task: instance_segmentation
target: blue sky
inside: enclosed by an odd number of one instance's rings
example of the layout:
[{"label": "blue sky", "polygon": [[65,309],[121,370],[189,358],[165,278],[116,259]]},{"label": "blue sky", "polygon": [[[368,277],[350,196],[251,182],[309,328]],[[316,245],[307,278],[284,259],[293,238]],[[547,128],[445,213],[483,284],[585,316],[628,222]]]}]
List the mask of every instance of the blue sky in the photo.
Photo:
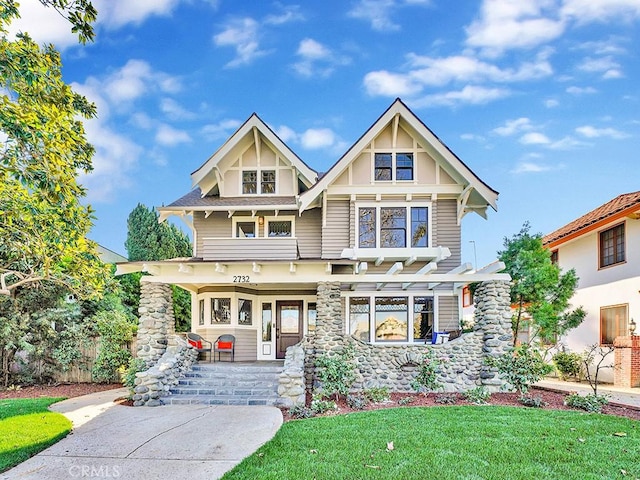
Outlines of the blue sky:
[{"label": "blue sky", "polygon": [[37,0],[21,0],[23,17],[13,28],[28,31],[39,42],[53,42],[62,52],[64,79],[98,105],[99,117],[86,123],[89,140],[96,146],[95,171],[82,179],[97,217],[91,238],[125,255],[126,218],[138,202],[154,207],[169,203],[191,190],[190,175],[255,111],[307,164],[325,172],[398,96],[484,181],[500,192],[498,212],[490,212],[488,222],[473,213],[463,218],[463,260],[483,265],[494,260],[505,236],[514,235],[527,220],[535,232],[548,233],[620,194],[640,190],[638,153],[640,144],[640,0],[327,0],[320,2],[201,0],[95,0],[99,13],[96,42],[80,46],[66,24],[52,9],[41,9]]}]

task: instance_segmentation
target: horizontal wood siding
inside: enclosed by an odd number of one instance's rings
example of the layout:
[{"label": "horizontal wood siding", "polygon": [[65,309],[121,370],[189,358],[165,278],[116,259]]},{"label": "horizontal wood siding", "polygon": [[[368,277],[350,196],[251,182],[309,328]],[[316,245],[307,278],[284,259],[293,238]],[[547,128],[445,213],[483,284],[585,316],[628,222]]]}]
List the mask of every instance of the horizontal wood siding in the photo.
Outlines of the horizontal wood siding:
[{"label": "horizontal wood siding", "polygon": [[301,216],[296,218],[295,223],[295,231],[298,243],[298,249],[300,258],[310,258],[317,259],[321,257],[322,233],[322,217],[320,208],[315,208],[304,212]]},{"label": "horizontal wood siding", "polygon": [[458,298],[449,296],[438,296],[438,331],[450,331],[459,329],[460,313],[458,309]]},{"label": "horizontal wood siding", "polygon": [[232,233],[232,222],[226,212],[213,212],[209,217],[205,218],[204,212],[194,212],[193,218],[194,228],[197,233],[196,237],[196,248],[195,257],[203,257],[204,238],[219,237],[231,237]]},{"label": "horizontal wood siding", "polygon": [[[209,341],[213,343],[220,335],[227,334],[235,335],[236,339],[234,361],[253,361],[257,360],[257,335],[256,330],[249,329],[227,328],[216,328],[215,330],[204,328],[200,328],[195,331]],[[221,361],[229,361],[229,355],[221,353]],[[214,359],[217,361],[217,354]]]},{"label": "horizontal wood siding", "polygon": [[222,261],[227,260],[295,260],[298,258],[297,247],[297,242],[295,238],[203,238],[202,256],[203,260],[218,260]]},{"label": "horizontal wood siding", "polygon": [[322,230],[322,258],[329,259],[340,259],[343,249],[350,247],[350,204],[349,200],[327,200],[326,225]]},{"label": "horizontal wood siding", "polygon": [[438,264],[438,273],[445,273],[457,267],[461,264],[461,229],[457,222],[457,203],[455,199],[449,200],[438,200],[435,213],[436,223],[436,236],[434,239],[434,246],[440,246],[449,248],[451,252],[451,256],[444,261]]}]

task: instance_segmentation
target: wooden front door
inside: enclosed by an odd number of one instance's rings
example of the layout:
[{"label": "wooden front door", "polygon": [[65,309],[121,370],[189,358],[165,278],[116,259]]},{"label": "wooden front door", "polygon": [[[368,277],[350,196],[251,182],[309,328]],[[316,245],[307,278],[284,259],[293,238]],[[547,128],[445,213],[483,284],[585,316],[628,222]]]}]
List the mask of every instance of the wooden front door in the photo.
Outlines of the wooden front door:
[{"label": "wooden front door", "polygon": [[294,345],[302,340],[303,334],[303,301],[276,301],[276,358],[284,360],[287,347]]}]

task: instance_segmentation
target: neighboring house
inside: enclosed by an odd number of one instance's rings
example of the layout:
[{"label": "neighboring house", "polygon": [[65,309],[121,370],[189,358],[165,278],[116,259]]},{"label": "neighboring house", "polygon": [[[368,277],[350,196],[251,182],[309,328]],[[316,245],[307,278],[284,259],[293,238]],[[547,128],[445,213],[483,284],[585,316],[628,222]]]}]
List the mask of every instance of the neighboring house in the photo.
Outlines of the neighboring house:
[{"label": "neighboring house", "polygon": [[120,263],[122,262],[126,262],[127,258],[97,243],[97,249],[98,255],[100,259],[103,263],[112,264]]},{"label": "neighboring house", "polygon": [[[543,243],[552,253],[552,258],[564,271],[574,268],[579,279],[579,285],[571,302],[574,307],[582,306],[587,314],[582,324],[570,332],[560,341],[572,351],[580,352],[590,345],[597,344],[605,346],[612,345],[616,337],[629,335],[629,327],[632,319],[640,320],[640,191],[621,195],[544,237]],[[608,371],[605,380],[610,380],[614,374]]]},{"label": "neighboring house", "polygon": [[223,333],[237,336],[236,360],[263,360],[284,358],[285,350],[316,329],[316,315],[324,308],[318,287],[323,282],[339,282],[342,311],[335,313],[345,332],[370,345],[411,345],[431,343],[435,332],[459,330],[462,316],[462,288],[469,283],[487,280],[508,280],[508,275],[489,271],[473,272],[471,264],[461,264],[461,222],[466,213],[476,213],[485,218],[487,208],[497,209],[498,193],[484,183],[398,99],[323,176],[304,163],[255,113],[191,176],[195,189],[165,207],[158,207],[161,221],[174,214],[183,217],[193,230],[194,258],[120,264],[120,274],[141,269],[151,274],[142,281],[176,284],[192,292],[192,330],[212,341]]}]

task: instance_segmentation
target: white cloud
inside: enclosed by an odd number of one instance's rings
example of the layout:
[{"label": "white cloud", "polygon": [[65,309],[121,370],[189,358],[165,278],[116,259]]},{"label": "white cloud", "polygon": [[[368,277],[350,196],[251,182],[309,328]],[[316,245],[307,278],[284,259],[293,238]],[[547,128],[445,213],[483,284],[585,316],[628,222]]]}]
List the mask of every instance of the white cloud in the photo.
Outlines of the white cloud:
[{"label": "white cloud", "polygon": [[160,124],[156,133],[155,138],[156,142],[164,146],[172,147],[178,145],[182,143],[187,143],[191,142],[191,138],[187,132],[180,130],[174,128],[166,124]]},{"label": "white cloud", "polygon": [[510,136],[521,132],[530,130],[534,128],[529,118],[523,117],[513,120],[507,120],[504,126],[499,127],[495,128],[492,132],[500,136]]},{"label": "white cloud", "polygon": [[566,92],[573,95],[578,95],[593,94],[598,93],[596,89],[592,87],[583,87],[571,86],[566,89]]},{"label": "white cloud", "polygon": [[330,128],[320,128],[316,129],[312,128],[307,130],[300,135],[300,142],[303,148],[310,150],[326,148],[332,146],[336,141],[336,135]]},{"label": "white cloud", "polygon": [[512,173],[518,174],[531,173],[539,173],[548,171],[553,169],[550,166],[537,163],[529,162],[522,162],[518,164],[516,168],[512,170]]},{"label": "white cloud", "polygon": [[291,5],[287,6],[281,5],[277,5],[281,8],[282,12],[278,14],[272,14],[265,17],[264,22],[265,24],[274,25],[280,25],[298,21],[304,21],[305,19],[304,15],[300,11],[300,5]]},{"label": "white cloud", "polygon": [[564,0],[562,8],[562,12],[563,16],[572,18],[579,23],[604,22],[611,20],[618,19],[624,21],[631,21],[633,17],[640,18],[640,3],[636,0]]},{"label": "white cloud", "polygon": [[418,107],[450,106],[454,107],[462,104],[481,105],[509,96],[511,93],[509,90],[500,88],[487,88],[480,86],[467,85],[461,90],[428,95],[417,100],[411,103]]},{"label": "white cloud", "polygon": [[310,38],[305,38],[300,42],[296,54],[301,60],[293,64],[293,69],[300,75],[304,77],[326,77],[332,74],[336,67],[340,65],[345,65],[349,63],[350,59],[346,57],[338,57],[326,46]]},{"label": "white cloud", "polygon": [[94,4],[98,11],[98,23],[112,29],[118,28],[130,23],[138,25],[145,21],[149,16],[169,16],[178,5],[181,0],[138,0],[134,1],[126,0],[94,0]]},{"label": "white cloud", "polygon": [[28,32],[32,39],[38,44],[49,43],[55,44],[57,48],[61,49],[78,44],[78,36],[71,32],[71,27],[70,23],[52,8],[43,6],[39,0],[21,0],[19,9],[21,18],[14,20],[9,26],[9,32],[10,36],[14,36],[17,32]]},{"label": "white cloud", "polygon": [[585,72],[594,73],[602,73],[603,78],[607,79],[618,78],[623,76],[619,63],[614,60],[612,56],[606,56],[595,58],[587,57],[578,65],[578,69]]},{"label": "white cloud", "polygon": [[486,140],[484,136],[476,134],[468,133],[464,133],[466,134],[461,134],[460,137],[463,140],[470,141],[485,142]]},{"label": "white cloud", "polygon": [[560,104],[558,100],[554,99],[547,99],[543,102],[545,107],[550,108],[554,108],[558,106]]},{"label": "white cloud", "polygon": [[170,98],[165,98],[160,99],[160,110],[172,120],[186,120],[195,118],[196,116],[194,113],[186,109],[180,105],[174,100]]},{"label": "white cloud", "polygon": [[226,139],[243,123],[239,121],[234,119],[226,119],[216,123],[212,124],[208,124],[201,128],[201,132],[207,140],[212,141],[220,139]]},{"label": "white cloud", "polygon": [[282,125],[274,129],[276,134],[284,143],[297,142],[298,136],[294,130],[287,126]]},{"label": "white cloud", "polygon": [[591,138],[608,137],[614,139],[621,139],[628,138],[629,135],[616,129],[612,128],[598,128],[588,125],[577,127],[575,130],[577,133],[587,138]]},{"label": "white cloud", "polygon": [[120,106],[124,105],[140,97],[153,91],[159,91],[167,93],[174,93],[180,90],[181,87],[179,79],[158,71],[154,71],[147,62],[141,60],[131,59],[123,67],[107,76],[103,82],[103,89],[110,100]]},{"label": "white cloud", "polygon": [[327,58],[331,56],[331,51],[326,47],[320,43],[310,38],[304,38],[300,43],[297,51],[297,55],[307,59],[315,60],[320,59]]},{"label": "white cloud", "polygon": [[236,52],[236,57],[225,65],[232,68],[250,64],[256,59],[267,54],[269,52],[260,49],[259,42],[259,23],[255,20],[249,17],[232,19],[223,27],[223,31],[213,36],[213,41],[216,46],[229,46],[234,48]]},{"label": "white cloud", "polygon": [[348,16],[369,22],[373,30],[383,32],[400,31],[400,26],[392,20],[392,15],[395,10],[404,6],[428,6],[431,2],[427,0],[359,0],[353,8],[348,12]]},{"label": "white cloud", "polygon": [[539,132],[529,132],[520,137],[519,142],[526,145],[547,145],[551,143],[551,140],[545,135]]},{"label": "white cloud", "polygon": [[589,146],[589,144],[575,139],[574,137],[567,136],[559,140],[552,143],[547,146],[553,150],[572,150],[578,148]]},{"label": "white cloud", "polygon": [[422,87],[409,75],[393,73],[385,70],[370,72],[365,75],[363,83],[368,94],[374,96],[409,96],[417,93],[421,91]]}]

